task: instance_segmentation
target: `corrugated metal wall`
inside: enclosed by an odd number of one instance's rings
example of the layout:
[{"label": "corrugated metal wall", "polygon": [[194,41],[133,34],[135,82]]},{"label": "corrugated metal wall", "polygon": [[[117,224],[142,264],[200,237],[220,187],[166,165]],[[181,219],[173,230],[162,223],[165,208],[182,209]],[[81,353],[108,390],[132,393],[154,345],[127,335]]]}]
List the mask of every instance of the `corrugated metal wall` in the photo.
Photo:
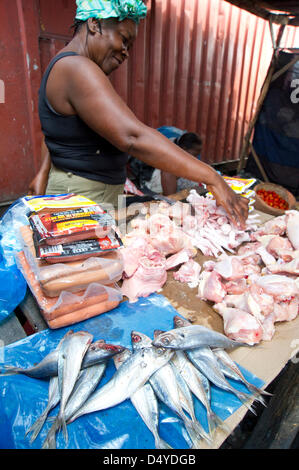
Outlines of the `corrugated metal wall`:
[{"label": "corrugated metal wall", "polygon": [[[148,18],[141,22],[137,40],[132,50],[130,60],[110,77],[118,92],[142,121],[151,126],[172,125],[200,133],[204,141],[203,160],[210,163],[238,159],[243,136],[254,109],[272,54],[271,38],[268,23],[222,0],[147,0]],[[41,76],[50,60],[69,40],[76,7],[74,0],[1,0],[0,7],[2,22],[0,45],[3,53],[0,65],[0,85],[5,87],[5,103],[0,102],[1,145],[0,150],[1,173],[0,178],[1,187],[0,202],[18,197],[25,192],[40,163],[39,151],[41,136],[37,111],[37,96]],[[299,28],[289,27],[283,38],[282,45],[289,47],[299,46]],[[17,24],[17,34],[12,34],[12,23]]]},{"label": "corrugated metal wall", "polygon": [[[222,0],[152,0],[147,2],[149,13],[147,20],[141,27],[131,58],[125,69],[119,69],[112,80],[116,88],[141,120],[154,127],[162,125],[172,125],[200,133],[204,141],[203,160],[211,163],[231,160],[239,158],[242,141],[249,121],[255,109],[255,105],[270,62],[273,51],[269,26],[267,22]],[[282,44],[291,47],[299,46],[299,28],[286,28]]]},{"label": "corrugated metal wall", "polygon": [[[137,40],[133,47],[129,61],[111,76],[112,82],[119,93],[140,120],[151,126],[172,125],[200,133],[204,141],[203,160],[210,163],[221,162],[239,158],[242,141],[248,123],[254,111],[257,98],[269,65],[273,51],[269,26],[267,22],[222,0],[147,0],[148,15],[146,20],[141,22]],[[41,10],[41,23],[44,29],[40,40],[42,65],[63,46],[75,11],[68,0],[62,4],[63,10],[58,23],[54,21],[49,10],[51,1],[40,0]],[[289,27],[284,34],[283,43],[289,47],[299,46],[299,28]]]}]

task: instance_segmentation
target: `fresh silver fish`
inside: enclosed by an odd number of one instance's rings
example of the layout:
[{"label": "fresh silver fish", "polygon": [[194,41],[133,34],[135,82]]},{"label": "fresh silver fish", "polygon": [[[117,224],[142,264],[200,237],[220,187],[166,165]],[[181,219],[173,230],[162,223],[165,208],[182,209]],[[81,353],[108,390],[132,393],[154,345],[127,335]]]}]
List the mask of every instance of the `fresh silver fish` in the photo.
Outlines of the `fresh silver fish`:
[{"label": "fresh silver fish", "polygon": [[58,380],[60,396],[60,406],[59,413],[57,418],[59,426],[63,428],[65,439],[67,442],[67,432],[65,418],[64,416],[66,404],[72,392],[79,375],[84,355],[86,354],[88,348],[92,342],[93,336],[89,333],[85,331],[80,331],[71,335],[65,339],[58,352]]},{"label": "fresh silver fish", "polygon": [[[172,449],[172,447],[160,437],[158,430],[159,422],[159,411],[158,402],[154,392],[148,381],[146,384],[139,388],[132,394],[130,398],[133,405],[148,428],[153,435],[155,442],[155,449]],[[120,354],[114,356],[114,360],[115,366],[118,369],[122,363],[128,359],[132,355],[132,351],[126,349]]]},{"label": "fresh silver fish", "polygon": [[[232,393],[236,395],[243,404],[251,411],[255,413],[252,407],[247,403],[252,397],[252,396],[246,393],[239,391],[229,384],[221,370],[218,364],[218,361],[209,347],[201,348],[194,350],[186,350],[187,355],[190,360],[208,379],[212,383],[218,387],[222,389]],[[263,403],[263,399],[256,397],[260,401]]]},{"label": "fresh silver fish", "polygon": [[[210,432],[213,436],[217,426],[223,430],[228,431],[228,427],[223,422],[214,412],[211,408],[211,399],[210,382],[189,360],[184,351],[180,350],[177,350],[171,361],[179,371],[184,378],[189,387],[192,392],[204,406],[206,408],[208,424]],[[179,327],[191,325],[189,321],[178,316],[174,316],[174,327]]]},{"label": "fresh silver fish", "polygon": [[42,414],[38,418],[32,426],[26,431],[26,435],[32,433],[30,440],[30,444],[35,440],[42,428],[48,416],[49,412],[57,406],[60,400],[60,396],[58,384],[58,378],[59,377],[55,376],[50,378],[49,385],[48,402],[46,407]]},{"label": "fresh silver fish", "polygon": [[73,415],[69,422],[73,421],[81,415],[98,411],[112,407],[131,397],[137,389],[145,384],[153,373],[168,362],[173,355],[173,351],[160,348],[147,348],[136,352],[118,368],[111,379],[102,387],[93,393],[83,406]]},{"label": "fresh silver fish", "polygon": [[[95,390],[102,378],[107,366],[107,362],[104,362],[88,367],[81,372],[68,401],[64,413],[66,423],[76,411],[85,403],[88,398]],[[47,435],[42,447],[44,449],[56,449],[56,434],[60,427],[59,421],[56,417]]]},{"label": "fresh silver fish", "polygon": [[[57,406],[60,400],[60,397],[58,383],[58,376],[54,376],[50,378],[48,392],[48,402],[46,407],[44,411],[30,428],[26,431],[25,435],[32,433],[30,441],[31,444],[35,440],[42,428],[45,422],[50,411]],[[66,334],[60,341],[54,352],[58,352],[65,338],[74,333],[70,329]]]},{"label": "fresh silver fish", "polygon": [[249,391],[258,396],[262,394],[272,396],[272,394],[258,387],[246,380],[244,376],[241,371],[237,365],[231,358],[225,350],[221,349],[214,349],[213,352],[217,359],[221,369],[224,374],[225,375],[230,378],[241,382],[245,384]]},{"label": "fresh silver fish", "polygon": [[[184,351],[180,351],[178,350],[171,360],[178,372],[183,378],[192,392],[204,406],[206,408],[208,424],[211,435],[213,435],[217,427],[218,426],[223,429],[227,430],[227,428],[219,417],[215,414],[211,408],[209,396],[206,391],[202,374],[198,371],[185,355]],[[208,387],[208,391],[210,390]]]},{"label": "fresh silver fish", "polygon": [[[55,349],[48,354],[42,361],[35,366],[26,369],[10,366],[5,366],[6,372],[0,375],[6,375],[23,374],[36,379],[45,379],[58,374],[58,351]],[[82,364],[81,369],[103,362],[124,350],[123,346],[120,346],[106,343],[102,340],[98,340],[90,345],[87,352],[84,357]]]},{"label": "fresh silver fish", "polygon": [[157,347],[188,350],[208,346],[213,347],[217,347],[225,349],[230,349],[242,346],[248,346],[247,344],[235,341],[220,333],[200,325],[192,325],[173,329],[162,334],[155,338],[152,344]]},{"label": "fresh silver fish", "polygon": [[[166,364],[154,373],[149,379],[149,381],[155,393],[160,400],[181,418],[190,437],[194,448],[198,448],[200,444],[200,437],[204,437],[210,443],[210,438],[195,417],[195,415],[190,419],[184,412],[181,404],[179,390],[175,374],[171,365],[170,364]],[[151,339],[142,333],[136,332],[131,333],[133,349],[138,351],[144,348],[154,348],[150,345]]]}]

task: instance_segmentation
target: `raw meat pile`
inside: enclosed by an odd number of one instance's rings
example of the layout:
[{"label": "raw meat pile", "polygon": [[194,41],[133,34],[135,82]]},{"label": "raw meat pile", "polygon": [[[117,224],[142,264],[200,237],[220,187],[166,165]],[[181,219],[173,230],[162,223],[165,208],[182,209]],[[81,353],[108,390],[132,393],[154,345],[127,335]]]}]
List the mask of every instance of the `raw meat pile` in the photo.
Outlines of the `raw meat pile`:
[{"label": "raw meat pile", "polygon": [[[132,221],[132,231],[123,239],[124,247],[121,251],[124,261],[124,268],[122,292],[132,302],[153,292],[159,291],[167,280],[167,270],[182,264],[181,268],[175,275],[177,280],[188,283],[192,287],[196,286],[201,268],[193,259],[199,248],[204,255],[216,257],[227,250],[233,253],[236,248],[245,241],[250,241],[250,233],[257,228],[251,216],[248,220],[246,231],[237,230],[230,224],[223,208],[217,207],[215,201],[210,198],[200,196],[192,189],[188,198],[189,205],[178,203],[172,206],[164,203],[155,206],[157,211],[152,214],[147,214],[146,219],[138,218]],[[192,206],[194,210],[194,215],[190,215]]]},{"label": "raw meat pile", "polygon": [[199,278],[198,293],[199,298],[214,302],[213,308],[223,317],[225,334],[231,338],[244,341],[248,344],[255,344],[263,340],[271,340],[275,332],[275,322],[290,321],[296,318],[298,314],[299,284],[298,276],[299,272],[299,241],[298,237],[299,215],[298,211],[287,211],[285,215],[272,219],[251,234],[251,241],[243,245],[237,250],[237,254],[231,256],[223,255],[216,261],[205,262]]},{"label": "raw meat pile", "polygon": [[[137,217],[132,224],[132,231],[126,236],[122,251],[124,266],[122,292],[131,302],[155,292],[161,290],[167,278],[167,270],[180,266],[173,274],[175,280],[186,283],[193,288],[198,288],[198,298],[213,302],[213,307],[223,318],[225,334],[230,338],[252,344],[258,343],[262,340],[271,340],[275,332],[275,322],[294,320],[298,314],[299,284],[299,214],[296,210],[286,211],[285,215],[274,218],[261,226],[257,225],[256,215],[249,215],[246,230],[239,230],[231,225],[223,208],[217,206],[212,198],[204,197],[191,190],[187,199],[189,205],[179,203],[172,206],[162,203],[157,206],[157,212],[142,219]],[[203,255],[215,258],[201,265],[194,260],[198,248]],[[194,212],[191,216],[191,206]]]}]

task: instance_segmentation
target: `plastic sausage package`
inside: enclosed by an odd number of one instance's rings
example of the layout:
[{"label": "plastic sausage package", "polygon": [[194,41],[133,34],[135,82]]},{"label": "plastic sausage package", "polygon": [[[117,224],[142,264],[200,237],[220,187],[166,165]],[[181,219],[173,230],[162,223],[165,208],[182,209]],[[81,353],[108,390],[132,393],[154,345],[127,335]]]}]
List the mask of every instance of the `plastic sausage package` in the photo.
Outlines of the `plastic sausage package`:
[{"label": "plastic sausage package", "polygon": [[58,328],[76,323],[111,310],[118,306],[123,296],[116,282],[122,277],[122,259],[115,254],[113,258],[91,258],[72,267],[72,263],[49,265],[44,261],[40,261],[34,257],[34,249],[32,240],[30,245],[30,235],[32,239],[29,226],[24,226],[19,229],[25,237],[23,250],[17,253],[17,264],[23,275],[32,293],[35,298],[43,316],[50,328]]},{"label": "plastic sausage package", "polygon": [[[38,304],[42,314],[50,328],[58,328],[76,323],[111,310],[118,306],[123,297],[117,282],[122,278],[123,268],[123,259],[118,250],[123,244],[113,229],[114,219],[99,206],[89,201],[82,207],[77,207],[77,198],[72,202],[76,205],[69,210],[67,205],[73,196],[63,195],[45,200],[48,207],[50,201],[54,206],[51,212],[42,210],[44,202],[37,198],[33,198],[34,208],[39,210],[27,214],[28,225],[18,225],[17,229],[21,248],[15,255],[17,264]],[[57,204],[61,204],[57,212]]]}]

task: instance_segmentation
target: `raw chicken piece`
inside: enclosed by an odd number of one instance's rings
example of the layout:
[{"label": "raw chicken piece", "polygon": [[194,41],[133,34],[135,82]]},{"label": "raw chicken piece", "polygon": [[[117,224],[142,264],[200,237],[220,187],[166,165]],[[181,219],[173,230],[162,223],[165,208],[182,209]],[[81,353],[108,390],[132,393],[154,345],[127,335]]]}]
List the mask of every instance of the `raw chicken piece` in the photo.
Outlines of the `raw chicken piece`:
[{"label": "raw chicken piece", "polygon": [[274,312],[263,319],[262,325],[263,333],[262,340],[269,341],[272,339],[275,333],[275,324],[274,326],[275,321],[275,317]]},{"label": "raw chicken piece", "polygon": [[223,303],[219,303],[214,305],[214,309],[222,316],[224,323],[224,329],[225,333],[228,337],[237,341],[241,341],[251,345],[257,344],[261,341],[263,334],[262,326],[254,316],[244,310],[236,308],[232,308],[228,307]]},{"label": "raw chicken piece", "polygon": [[185,248],[178,252],[168,257],[166,261],[166,270],[172,269],[173,268],[181,264],[188,262],[190,258],[193,258],[196,254],[196,249],[192,249],[192,250]]},{"label": "raw chicken piece", "polygon": [[129,244],[120,249],[119,251],[122,256],[124,264],[124,277],[130,277],[134,274],[138,267],[139,263],[139,259],[144,256],[147,251],[148,247],[148,243],[146,238],[140,237],[130,238],[129,242],[126,240]]},{"label": "raw chicken piece", "polygon": [[226,291],[221,281],[221,276],[214,271],[210,272],[204,272],[200,275],[198,291],[198,295],[201,299],[205,300],[209,300],[217,303],[222,301],[226,294]]},{"label": "raw chicken piece", "polygon": [[260,256],[264,264],[266,265],[275,263],[276,260],[275,260],[274,256],[271,255],[264,246],[260,246],[256,251]]},{"label": "raw chicken piece", "polygon": [[297,250],[299,249],[299,212],[295,210],[291,210],[286,212],[287,216],[287,225],[286,230],[287,236],[293,247]]},{"label": "raw chicken piece", "polygon": [[254,315],[259,321],[263,322],[265,317],[269,316],[273,313],[274,305],[274,298],[270,295],[265,293],[261,287],[256,284],[251,284],[248,289],[247,296],[247,301],[249,308],[250,313]]},{"label": "raw chicken piece", "polygon": [[274,305],[274,316],[275,322],[286,321],[291,321],[293,320],[297,317],[298,313],[299,304],[298,302],[298,298],[294,298],[288,302],[284,302],[276,303]]},{"label": "raw chicken piece", "polygon": [[249,255],[256,252],[256,249],[260,247],[261,246],[261,242],[248,242],[250,243],[246,243],[238,248],[237,254],[238,256]]},{"label": "raw chicken piece", "polygon": [[257,237],[264,235],[282,235],[285,233],[287,225],[287,217],[286,215],[282,215],[271,219],[265,223],[257,230],[252,234],[252,239],[255,240],[260,241]]},{"label": "raw chicken piece", "polygon": [[289,300],[298,295],[298,288],[295,281],[289,277],[281,275],[273,274],[270,274],[262,276],[252,276],[251,281],[255,283],[261,287],[265,293],[273,296],[275,302],[279,302]]},{"label": "raw chicken piece", "polygon": [[[267,251],[276,258],[282,258],[283,260],[283,253],[290,251],[294,250],[293,249],[292,245],[288,239],[280,236],[274,236],[269,242],[266,247]],[[285,261],[290,261],[290,259],[289,259]]]},{"label": "raw chicken piece", "polygon": [[232,281],[244,278],[245,273],[244,272],[244,267],[241,260],[237,257],[232,256],[228,256],[215,264],[214,269],[214,271],[218,273],[223,278],[226,280],[232,280]]},{"label": "raw chicken piece", "polygon": [[278,273],[284,274],[288,274],[299,275],[299,256],[297,259],[293,259],[293,260],[287,263],[279,263],[277,262],[271,265],[268,265],[267,268],[272,274],[280,274]]},{"label": "raw chicken piece", "polygon": [[235,281],[223,281],[223,283],[222,283],[225,289],[227,294],[233,294],[231,295],[238,294],[242,294],[247,289],[247,285],[246,280],[244,277],[243,279],[239,279]]},{"label": "raw chicken piece", "polygon": [[138,297],[146,297],[152,293],[159,291],[167,280],[166,263],[164,259],[160,256],[160,258],[154,257],[151,259],[147,257],[142,257],[139,261],[139,265],[133,276],[127,279],[124,279],[121,290],[123,294],[129,299],[129,302],[134,302],[138,300]]},{"label": "raw chicken piece", "polygon": [[176,253],[181,250],[185,247],[186,237],[182,231],[178,228],[170,228],[165,226],[160,229],[156,234],[152,234],[150,239],[151,241],[151,245],[159,251],[166,256],[172,254]]},{"label": "raw chicken piece", "polygon": [[192,259],[190,259],[190,260],[183,264],[178,271],[173,273],[173,276],[175,280],[185,283],[188,283],[189,288],[193,288],[197,286],[199,282],[199,277],[201,269],[201,265]]}]

